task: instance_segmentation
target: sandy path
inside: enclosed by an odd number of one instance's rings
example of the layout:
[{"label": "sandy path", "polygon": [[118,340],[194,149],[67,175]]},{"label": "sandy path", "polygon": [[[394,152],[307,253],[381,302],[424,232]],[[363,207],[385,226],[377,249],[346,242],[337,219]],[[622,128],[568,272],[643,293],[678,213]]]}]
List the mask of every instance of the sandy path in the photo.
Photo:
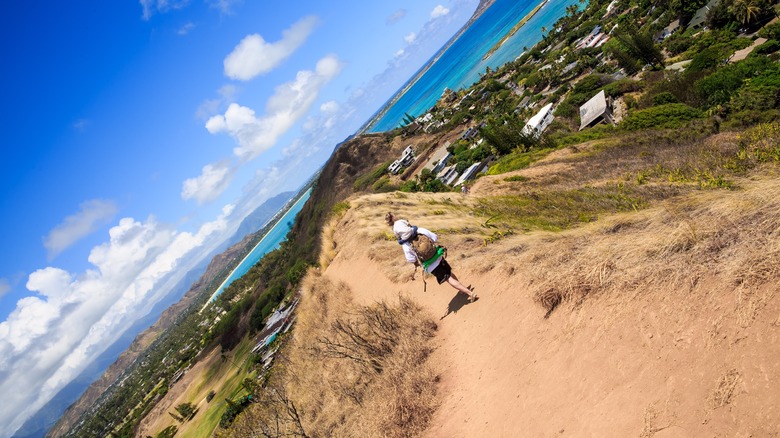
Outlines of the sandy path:
[{"label": "sandy path", "polygon": [[[432,362],[441,373],[441,403],[428,434],[432,437],[597,436],[771,436],[780,429],[780,293],[772,298],[749,327],[738,325],[733,312],[735,296],[718,285],[701,282],[689,291],[589,297],[581,306],[561,305],[548,320],[527,291],[523,266],[518,266],[510,276],[497,269],[481,276],[474,272],[475,258],[460,260],[457,248],[451,248],[450,261],[463,282],[475,285],[481,300],[469,305],[447,285],[440,286],[429,280],[427,293],[423,293],[421,280],[393,283],[357,243],[343,247],[324,274],[348,284],[362,304],[407,294],[428,310],[439,325]],[[388,242],[388,251],[398,251],[394,264],[404,263],[400,249]],[[452,304],[457,311],[439,319]]]}]

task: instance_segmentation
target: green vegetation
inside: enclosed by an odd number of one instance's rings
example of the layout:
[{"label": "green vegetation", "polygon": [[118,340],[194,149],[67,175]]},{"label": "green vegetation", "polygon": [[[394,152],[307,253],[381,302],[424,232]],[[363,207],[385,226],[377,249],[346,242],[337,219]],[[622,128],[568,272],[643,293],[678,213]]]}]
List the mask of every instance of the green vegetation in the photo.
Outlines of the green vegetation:
[{"label": "green vegetation", "polygon": [[[450,164],[460,171],[477,162],[495,159],[487,173],[495,175],[524,168],[562,147],[603,139],[595,146],[589,144],[585,164],[572,170],[568,180],[547,191],[536,190],[531,183],[515,185],[531,192],[480,199],[478,211],[490,231],[483,243],[488,245],[516,232],[536,229],[558,231],[596,220],[601,216],[641,209],[686,190],[729,190],[738,188],[739,177],[757,166],[780,162],[780,23],[765,25],[774,15],[773,2],[762,0],[722,0],[708,16],[705,30],[681,29],[658,43],[652,38],[675,19],[689,20],[707,0],[681,1],[620,0],[616,14],[604,18],[609,0],[593,0],[581,11],[575,4],[527,53],[495,70],[487,69],[477,83],[467,89],[451,91],[430,111],[434,121],[432,134],[464,131],[466,126],[479,127],[477,138],[455,141],[450,146]],[[208,392],[209,409],[194,418],[202,423],[198,436],[210,436],[218,424],[228,427],[258,394],[258,357],[248,357],[253,339],[273,310],[293,295],[309,267],[316,264],[319,251],[319,232],[326,219],[349,210],[348,189],[334,194],[333,188],[317,186],[285,242],[232,284],[201,313],[208,297],[199,298],[178,318],[172,329],[158,337],[120,379],[125,383],[109,388],[89,415],[69,432],[71,436],[133,436],[137,425],[174,382],[176,376],[213,348],[220,348],[226,360],[232,355],[240,366],[227,364],[214,374],[231,368],[234,372],[220,390]],[[333,161],[350,159],[356,171],[344,177],[352,191],[442,192],[452,190],[427,169],[404,182],[386,172],[390,163],[360,163],[361,156],[334,156]],[[602,124],[579,131],[579,107],[602,89],[609,98],[622,99],[622,121],[615,126]],[[548,102],[554,105],[556,119],[540,137],[523,132],[527,120]],[[754,43],[740,33],[755,31],[768,40],[743,61],[731,62],[733,53]],[[609,42],[600,47],[583,48],[576,45],[599,25],[604,32],[615,29]],[[727,130],[744,130],[733,144],[703,144],[707,137]],[[611,174],[610,159],[623,156],[642,157],[619,175]],[[414,116],[406,114],[403,129],[384,134],[386,141],[411,132]],[[191,403],[177,405],[175,416],[184,421],[195,414]],[[214,291],[239,260],[234,261],[204,289]],[[691,61],[683,71],[666,70],[664,66],[681,61]],[[157,436],[173,436],[178,430],[174,424]],[[523,175],[504,178],[506,182],[525,182]],[[578,185],[565,182],[579,180],[589,182]]]},{"label": "green vegetation", "polygon": [[587,187],[570,190],[533,193],[510,196],[492,197],[481,199],[479,213],[485,217],[494,218],[493,223],[501,223],[512,228],[519,228],[524,230],[539,229],[553,231],[558,231],[579,223],[595,221],[600,214],[634,210],[646,207],[646,202],[641,196],[625,186],[609,185],[600,187]]},{"label": "green vegetation", "polygon": [[641,130],[651,128],[675,128],[683,126],[689,121],[693,119],[702,117],[703,113],[696,109],[681,103],[669,103],[656,106],[643,110],[638,111],[630,115],[622,122],[621,127],[627,130],[632,131]]}]

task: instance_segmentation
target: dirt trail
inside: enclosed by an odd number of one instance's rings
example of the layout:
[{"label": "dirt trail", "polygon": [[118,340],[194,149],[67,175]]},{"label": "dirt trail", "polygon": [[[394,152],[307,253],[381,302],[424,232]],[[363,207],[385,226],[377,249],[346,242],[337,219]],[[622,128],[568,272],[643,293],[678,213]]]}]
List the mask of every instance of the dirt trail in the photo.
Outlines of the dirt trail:
[{"label": "dirt trail", "polygon": [[[471,239],[442,234],[440,238],[449,248],[448,258],[461,281],[475,286],[480,299],[471,305],[447,285],[438,285],[429,277],[426,293],[418,271],[416,281],[409,278],[413,268],[406,264],[398,244],[378,237],[386,230],[377,222],[388,208],[402,209],[415,203],[376,197],[347,212],[334,238],[339,252],[323,275],[346,282],[362,304],[394,299],[399,294],[408,295],[429,311],[439,325],[432,362],[441,374],[440,405],[427,435],[432,437],[599,436],[683,437],[690,436],[776,436],[780,428],[780,296],[774,283],[751,290],[753,301],[746,301],[743,290],[722,281],[720,265],[701,265],[703,275],[661,273],[638,287],[589,295],[579,302],[564,302],[545,319],[545,310],[533,299],[546,275],[538,271],[567,258],[554,243],[573,244],[584,235],[601,246],[604,259],[616,258],[608,249],[633,236],[598,235],[601,224],[554,236],[537,234],[514,236],[484,249]],[[413,221],[422,226],[447,222],[446,216],[429,216]],[[636,250],[634,263],[641,263],[645,250]],[[669,260],[686,259],[684,253]]]}]

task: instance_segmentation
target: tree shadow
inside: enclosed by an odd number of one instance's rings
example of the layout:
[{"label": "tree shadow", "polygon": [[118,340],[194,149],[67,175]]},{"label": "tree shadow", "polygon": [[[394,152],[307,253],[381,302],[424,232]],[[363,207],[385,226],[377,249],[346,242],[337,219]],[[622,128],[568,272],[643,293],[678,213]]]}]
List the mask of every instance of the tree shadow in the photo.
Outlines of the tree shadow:
[{"label": "tree shadow", "polygon": [[459,310],[465,305],[470,304],[468,295],[459,291],[452,299],[449,303],[446,312],[439,320],[442,320],[451,313],[455,313]]}]

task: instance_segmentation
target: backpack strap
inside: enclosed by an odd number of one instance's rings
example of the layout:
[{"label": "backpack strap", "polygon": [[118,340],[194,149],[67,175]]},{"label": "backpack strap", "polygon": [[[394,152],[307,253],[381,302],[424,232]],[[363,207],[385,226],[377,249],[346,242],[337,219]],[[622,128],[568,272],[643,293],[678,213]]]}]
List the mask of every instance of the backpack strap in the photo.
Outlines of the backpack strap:
[{"label": "backpack strap", "polygon": [[417,231],[418,227],[416,226],[411,226],[412,230],[413,230],[412,234],[408,239],[404,240],[398,238],[397,242],[401,245],[406,244],[404,243],[409,243],[417,237]]},{"label": "backpack strap", "polygon": [[424,271],[434,262],[444,255],[446,252],[446,248],[442,247],[443,246],[438,246],[435,255],[433,256],[429,259],[425,261],[421,261],[422,266]]}]

